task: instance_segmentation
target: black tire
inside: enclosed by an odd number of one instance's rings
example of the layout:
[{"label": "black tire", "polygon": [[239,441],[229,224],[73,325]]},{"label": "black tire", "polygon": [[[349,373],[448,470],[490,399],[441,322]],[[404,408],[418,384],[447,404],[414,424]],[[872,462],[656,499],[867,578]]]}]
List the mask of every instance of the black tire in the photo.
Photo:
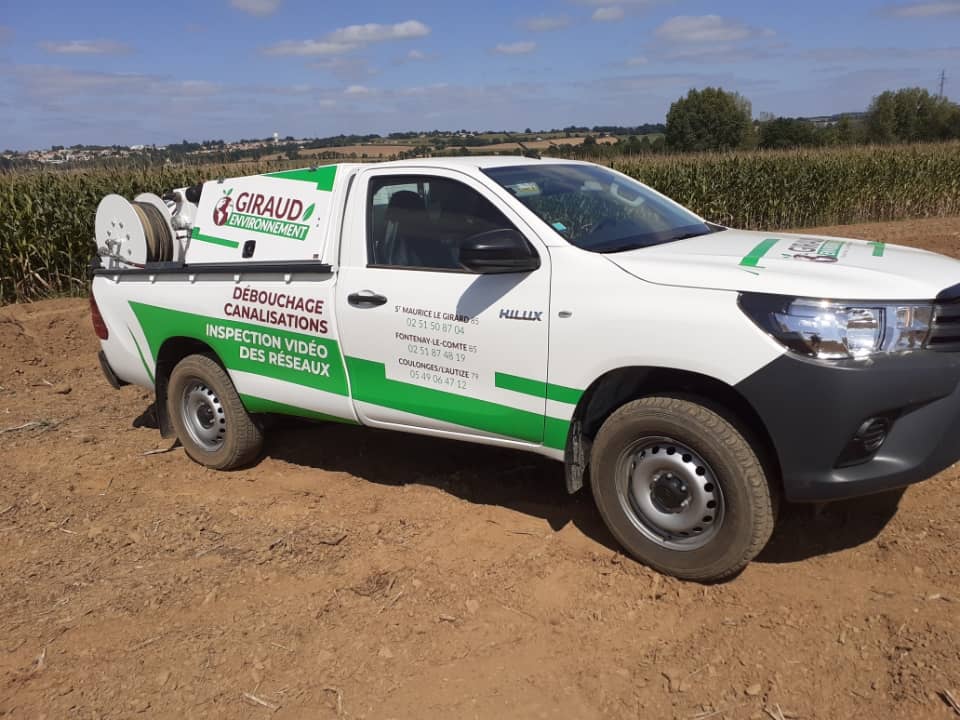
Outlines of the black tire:
[{"label": "black tire", "polygon": [[205,355],[195,354],[186,357],[175,366],[170,376],[167,389],[167,408],[169,417],[179,440],[188,455],[199,464],[215,469],[226,470],[249,465],[259,457],[263,443],[263,433],[247,412],[226,371],[213,359]]},{"label": "black tire", "polygon": [[[741,571],[765,546],[774,528],[777,500],[763,466],[743,434],[728,420],[700,403],[676,397],[655,396],[632,401],[619,408],[604,422],[593,443],[591,462],[591,484],[595,501],[607,527],[631,556],[659,571],[686,580],[709,582],[725,580]],[[686,522],[696,522],[697,510],[708,513],[695,528],[686,527]],[[673,523],[682,526],[684,531],[662,528]]]}]

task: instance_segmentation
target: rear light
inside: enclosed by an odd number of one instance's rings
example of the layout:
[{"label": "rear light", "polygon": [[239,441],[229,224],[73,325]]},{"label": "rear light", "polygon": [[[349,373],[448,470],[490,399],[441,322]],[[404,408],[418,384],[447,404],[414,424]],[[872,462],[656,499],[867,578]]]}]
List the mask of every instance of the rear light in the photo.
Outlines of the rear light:
[{"label": "rear light", "polygon": [[109,337],[109,331],[100,312],[92,291],[89,297],[92,323],[96,336],[101,340],[107,340]]}]

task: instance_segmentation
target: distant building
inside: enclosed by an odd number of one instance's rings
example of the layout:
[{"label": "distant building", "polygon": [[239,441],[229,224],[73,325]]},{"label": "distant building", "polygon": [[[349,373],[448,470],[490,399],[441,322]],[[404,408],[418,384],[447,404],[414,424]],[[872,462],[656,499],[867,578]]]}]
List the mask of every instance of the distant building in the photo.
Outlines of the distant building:
[{"label": "distant building", "polygon": [[849,120],[861,120],[866,117],[866,113],[862,112],[852,112],[848,113],[843,113],[827,116],[820,116],[803,118],[818,127],[827,127],[835,125],[845,118]]}]

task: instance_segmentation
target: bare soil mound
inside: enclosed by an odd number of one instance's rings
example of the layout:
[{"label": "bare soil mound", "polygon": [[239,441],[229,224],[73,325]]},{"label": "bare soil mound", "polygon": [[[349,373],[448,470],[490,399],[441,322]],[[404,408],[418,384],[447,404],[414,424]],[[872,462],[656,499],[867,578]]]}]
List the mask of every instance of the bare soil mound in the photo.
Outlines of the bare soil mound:
[{"label": "bare soil mound", "polygon": [[[57,300],[0,309],[0,718],[506,718],[956,718],[944,692],[960,700],[960,465],[908,491],[823,507],[787,507],[770,546],[740,577],[723,585],[701,586],[663,578],[620,554],[585,493],[566,496],[560,465],[519,453],[352,427],[284,422],[270,433],[264,460],[249,470],[222,474],[203,469],[169,447],[151,427],[151,394],[133,387],[113,392],[100,374],[85,300]],[[835,234],[914,244],[960,256],[960,218],[826,229]]]}]

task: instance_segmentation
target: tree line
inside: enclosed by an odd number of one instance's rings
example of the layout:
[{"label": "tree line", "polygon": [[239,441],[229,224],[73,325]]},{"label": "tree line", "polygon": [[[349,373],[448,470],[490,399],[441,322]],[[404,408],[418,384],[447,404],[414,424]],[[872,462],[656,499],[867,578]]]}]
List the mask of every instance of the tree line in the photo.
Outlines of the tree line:
[{"label": "tree line", "polygon": [[779,149],[940,141],[960,138],[960,105],[919,87],[886,91],[875,97],[866,112],[822,118],[816,121],[806,118],[784,117],[765,117],[754,121],[750,101],[739,94],[718,88],[692,89],[672,104],[667,115],[663,136],[624,137],[612,144],[601,144],[589,134],[581,145],[552,147],[549,154],[571,157],[596,158],[666,152],[695,152],[743,149]]},{"label": "tree line", "polygon": [[756,147],[771,149],[867,143],[886,144],[890,143],[934,141],[960,138],[960,105],[917,87],[886,91],[875,97],[861,120],[843,116],[839,121],[817,124],[807,119],[780,117],[758,122],[752,121],[750,103],[740,95],[715,88],[693,90],[672,105],[667,117],[666,143],[674,151],[717,150]]}]

